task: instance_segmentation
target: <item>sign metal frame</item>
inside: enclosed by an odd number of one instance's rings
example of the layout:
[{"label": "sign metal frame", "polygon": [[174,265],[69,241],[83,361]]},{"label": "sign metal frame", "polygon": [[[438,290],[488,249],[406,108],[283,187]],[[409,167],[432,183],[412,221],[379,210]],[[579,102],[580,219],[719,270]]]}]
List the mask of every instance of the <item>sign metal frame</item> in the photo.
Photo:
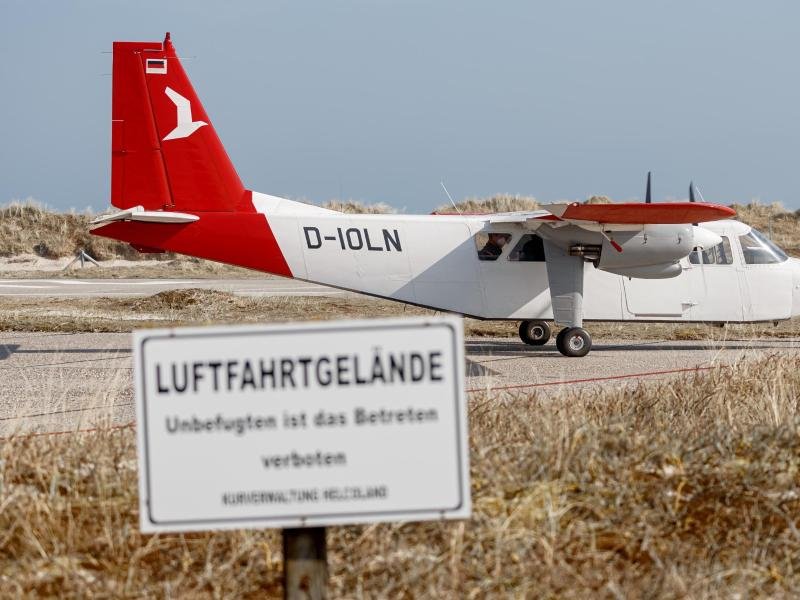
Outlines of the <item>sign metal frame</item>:
[{"label": "sign metal frame", "polygon": [[[199,531],[213,529],[306,527],[380,522],[468,518],[471,511],[468,435],[464,380],[463,322],[460,317],[447,315],[436,317],[377,319],[369,320],[323,321],[306,324],[298,323],[267,325],[243,325],[144,330],[134,332],[134,354],[137,420],[139,424],[137,435],[140,461],[140,523],[142,530],[147,532],[170,531]],[[455,373],[447,373],[452,379],[455,455],[457,459],[458,500],[455,505],[409,509],[361,511],[356,509],[338,510],[322,513],[288,515],[238,516],[175,520],[161,520],[154,518],[151,467],[155,459],[150,444],[150,421],[148,415],[148,387],[146,368],[148,342],[177,338],[203,340],[232,336],[249,337],[268,336],[272,334],[322,335],[329,333],[375,330],[376,335],[383,331],[419,329],[422,334],[427,328],[444,328],[450,333],[450,349]],[[269,509],[269,505],[261,505],[266,513]]]}]

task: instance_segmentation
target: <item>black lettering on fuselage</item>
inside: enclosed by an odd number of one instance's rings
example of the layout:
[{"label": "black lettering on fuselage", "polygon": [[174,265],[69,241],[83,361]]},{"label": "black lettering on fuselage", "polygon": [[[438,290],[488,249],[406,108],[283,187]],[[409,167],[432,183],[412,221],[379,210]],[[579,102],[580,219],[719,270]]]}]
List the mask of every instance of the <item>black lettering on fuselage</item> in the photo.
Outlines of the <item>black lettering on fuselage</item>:
[{"label": "black lettering on fuselage", "polygon": [[391,244],[397,252],[402,252],[399,235],[398,231],[396,229],[392,230],[394,235],[394,237],[390,234],[388,230],[383,229],[384,244],[385,244],[387,251],[391,251],[389,247]]},{"label": "black lettering on fuselage", "polygon": [[379,246],[373,246],[370,239],[369,235],[369,231],[366,229],[364,229],[364,235],[366,242],[367,249],[370,251],[383,251],[383,248]]},{"label": "black lettering on fuselage", "polygon": [[304,225],[303,230],[307,248],[313,250],[329,247],[325,242],[331,242],[342,250],[382,252],[403,252],[398,229],[381,229],[379,233],[375,229],[371,234],[368,228],[351,227],[346,229],[336,228],[335,233],[325,234],[317,227]]},{"label": "black lettering on fuselage", "polygon": [[306,242],[308,248],[312,249],[316,249],[321,247],[322,243],[321,236],[318,228],[314,227],[303,227]]},{"label": "black lettering on fuselage", "polygon": [[347,242],[350,249],[355,250],[360,250],[363,246],[363,241],[361,233],[361,230],[354,228],[349,228],[346,232]]}]

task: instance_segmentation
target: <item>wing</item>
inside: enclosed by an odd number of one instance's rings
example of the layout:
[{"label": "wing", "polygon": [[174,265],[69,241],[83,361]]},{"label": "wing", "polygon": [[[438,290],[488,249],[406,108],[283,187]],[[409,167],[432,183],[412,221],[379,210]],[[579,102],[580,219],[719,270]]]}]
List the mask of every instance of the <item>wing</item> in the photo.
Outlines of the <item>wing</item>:
[{"label": "wing", "polygon": [[695,202],[669,202],[653,204],[637,203],[602,204],[584,204],[574,203],[555,203],[542,206],[543,210],[487,214],[488,221],[492,223],[521,223],[533,228],[545,223],[558,227],[570,224],[594,231],[605,229],[628,230],[639,230],[645,225],[691,224],[727,219],[735,216],[736,212],[731,208],[718,204]]},{"label": "wing", "polygon": [[563,220],[573,221],[586,221],[601,224],[687,224],[720,220],[733,217],[737,214],[733,209],[718,204],[694,202],[666,202],[658,203],[583,204],[579,203],[561,203],[551,204],[544,207],[547,211]]}]

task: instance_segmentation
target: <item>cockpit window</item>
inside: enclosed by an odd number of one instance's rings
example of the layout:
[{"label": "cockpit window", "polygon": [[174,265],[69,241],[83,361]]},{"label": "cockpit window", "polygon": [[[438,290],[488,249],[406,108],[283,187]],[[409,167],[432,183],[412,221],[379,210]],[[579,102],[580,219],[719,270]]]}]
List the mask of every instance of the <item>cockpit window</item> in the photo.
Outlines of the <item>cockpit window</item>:
[{"label": "cockpit window", "polygon": [[522,236],[516,245],[508,255],[508,261],[531,262],[545,262],[545,257],[543,241],[538,235],[532,234],[527,234]]},{"label": "cockpit window", "polygon": [[776,245],[755,229],[751,229],[750,233],[740,236],[739,239],[746,264],[771,264],[783,262],[788,259],[787,255]]},{"label": "cockpit window", "polygon": [[697,250],[692,252],[689,256],[689,260],[691,264],[719,264],[728,265],[733,263],[733,259],[731,249],[730,242],[728,237],[722,237],[723,242],[707,250]]},{"label": "cockpit window", "polygon": [[503,249],[512,237],[510,233],[487,233],[481,232],[476,235],[475,239],[479,261],[495,261],[502,254]]}]

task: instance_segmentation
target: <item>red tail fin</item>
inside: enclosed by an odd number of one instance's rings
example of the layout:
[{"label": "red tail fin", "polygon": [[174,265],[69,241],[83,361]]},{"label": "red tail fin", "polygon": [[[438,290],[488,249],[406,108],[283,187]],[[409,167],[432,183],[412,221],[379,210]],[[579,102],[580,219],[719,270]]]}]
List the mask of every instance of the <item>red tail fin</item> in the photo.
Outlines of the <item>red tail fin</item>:
[{"label": "red tail fin", "polygon": [[115,42],[113,46],[112,141],[111,204],[122,209],[140,205],[148,209],[162,209],[204,211],[231,211],[247,205],[244,188],[178,58],[167,33],[164,42]]}]

